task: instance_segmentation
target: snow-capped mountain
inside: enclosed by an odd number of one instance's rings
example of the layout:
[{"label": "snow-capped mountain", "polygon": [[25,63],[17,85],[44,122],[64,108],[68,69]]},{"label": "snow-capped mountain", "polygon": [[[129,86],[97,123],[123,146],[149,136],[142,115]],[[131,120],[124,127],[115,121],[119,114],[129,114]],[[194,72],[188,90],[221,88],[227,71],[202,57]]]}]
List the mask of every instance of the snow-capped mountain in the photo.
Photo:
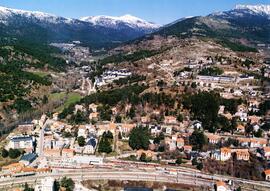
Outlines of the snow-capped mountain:
[{"label": "snow-capped mountain", "polygon": [[230,18],[234,17],[243,18],[248,16],[248,17],[252,16],[253,17],[255,16],[260,17],[264,17],[270,19],[270,5],[235,5],[237,6],[233,9],[228,11],[214,13],[210,15],[215,16],[217,16],[225,18]]},{"label": "snow-capped mountain", "polygon": [[119,17],[107,16],[101,15],[103,16],[94,16],[84,17],[80,19],[80,20],[91,23],[91,24],[100,26],[118,29],[118,28],[129,27],[136,29],[143,30],[154,30],[160,27],[160,25],[155,24],[151,22],[148,22],[144,20],[134,16],[128,14]]},{"label": "snow-capped mountain", "polygon": [[183,38],[189,38],[195,36],[205,37],[219,39],[235,39],[236,41],[240,39],[245,39],[250,42],[254,44],[259,43],[270,43],[270,16],[269,12],[270,8],[270,5],[237,5],[234,9],[227,11],[215,13],[205,16],[200,16],[184,19],[179,20],[163,27],[159,31],[153,34],[158,34],[168,36],[172,35],[177,36]]},{"label": "snow-capped mountain", "polygon": [[18,17],[18,16],[27,18],[31,19],[35,19],[37,21],[55,23],[64,22],[68,23],[73,19],[62,18],[64,17],[59,17],[55,15],[41,12],[37,11],[27,11],[16,9],[14,9],[3,7],[0,6],[0,22],[7,22],[10,20],[14,19],[14,17]]},{"label": "snow-capped mountain", "polygon": [[236,5],[235,11],[236,10],[248,10],[253,12],[254,13],[264,15],[269,15],[270,17],[270,5],[264,5],[260,4],[262,5]]},{"label": "snow-capped mountain", "polygon": [[83,19],[71,19],[37,11],[27,11],[2,7],[0,5],[0,37],[5,36],[12,37],[34,41],[45,42],[67,42],[76,40],[93,47],[108,47],[137,38],[152,32],[158,28],[158,25],[148,22],[130,15],[126,15],[121,17],[104,17],[100,16],[94,17],[86,17]]}]

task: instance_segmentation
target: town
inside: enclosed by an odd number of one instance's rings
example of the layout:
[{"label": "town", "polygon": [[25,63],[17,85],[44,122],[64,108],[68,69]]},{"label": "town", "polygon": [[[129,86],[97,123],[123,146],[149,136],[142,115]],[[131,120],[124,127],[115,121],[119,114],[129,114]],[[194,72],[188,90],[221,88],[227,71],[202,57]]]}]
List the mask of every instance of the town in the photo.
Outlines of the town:
[{"label": "town", "polygon": [[[24,11],[0,6],[0,190],[11,191],[117,191],[179,191],[263,191],[270,190],[270,72],[269,5],[236,5],[229,3],[233,8],[219,12],[214,12],[225,8],[219,5],[205,16],[184,17],[171,23],[155,24],[128,14],[121,16],[89,16],[73,19],[35,11]],[[88,7],[86,2],[80,9]],[[78,6],[83,4],[78,0]]]}]

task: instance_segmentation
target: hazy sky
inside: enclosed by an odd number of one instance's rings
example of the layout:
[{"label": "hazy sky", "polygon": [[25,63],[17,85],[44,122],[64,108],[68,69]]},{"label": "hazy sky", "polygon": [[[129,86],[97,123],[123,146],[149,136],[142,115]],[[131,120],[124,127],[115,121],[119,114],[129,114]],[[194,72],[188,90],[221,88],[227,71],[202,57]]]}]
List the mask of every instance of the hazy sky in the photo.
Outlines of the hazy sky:
[{"label": "hazy sky", "polygon": [[55,14],[61,16],[72,18],[79,18],[83,16],[105,15],[120,16],[125,14],[129,14],[151,21],[161,24],[165,24],[186,16],[191,16],[206,15],[213,12],[232,9],[237,4],[270,4],[270,0],[0,0],[0,6],[28,10],[40,11]]}]

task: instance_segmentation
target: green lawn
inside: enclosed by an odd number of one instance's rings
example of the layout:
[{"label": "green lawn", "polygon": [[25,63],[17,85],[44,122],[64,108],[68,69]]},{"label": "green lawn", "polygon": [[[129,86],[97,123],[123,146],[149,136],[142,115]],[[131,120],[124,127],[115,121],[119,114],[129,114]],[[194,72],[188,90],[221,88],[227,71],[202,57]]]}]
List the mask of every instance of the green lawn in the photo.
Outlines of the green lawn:
[{"label": "green lawn", "polygon": [[41,77],[44,77],[48,75],[50,73],[38,71],[35,71],[33,72],[32,73]]},{"label": "green lawn", "polygon": [[72,92],[67,95],[66,94],[65,92],[60,92],[62,93],[56,93],[52,94],[49,96],[49,100],[54,101],[58,100],[65,99],[66,95],[67,97],[67,98],[62,106],[58,107],[55,111],[57,112],[61,112],[63,109],[67,107],[71,104],[78,102],[82,98],[80,94]]}]

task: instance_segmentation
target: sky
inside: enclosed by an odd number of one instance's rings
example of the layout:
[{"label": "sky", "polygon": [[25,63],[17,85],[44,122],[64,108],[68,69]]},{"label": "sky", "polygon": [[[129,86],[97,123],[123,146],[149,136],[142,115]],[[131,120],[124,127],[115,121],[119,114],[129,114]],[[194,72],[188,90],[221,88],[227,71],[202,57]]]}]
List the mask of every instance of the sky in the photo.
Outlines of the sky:
[{"label": "sky", "polygon": [[78,18],[86,16],[104,15],[119,16],[129,14],[139,17],[148,21],[151,21],[160,24],[166,24],[181,18],[189,16],[203,16],[215,12],[229,10],[233,8],[238,4],[270,4],[270,0],[0,0],[0,6],[33,11],[40,11],[70,18]]}]

